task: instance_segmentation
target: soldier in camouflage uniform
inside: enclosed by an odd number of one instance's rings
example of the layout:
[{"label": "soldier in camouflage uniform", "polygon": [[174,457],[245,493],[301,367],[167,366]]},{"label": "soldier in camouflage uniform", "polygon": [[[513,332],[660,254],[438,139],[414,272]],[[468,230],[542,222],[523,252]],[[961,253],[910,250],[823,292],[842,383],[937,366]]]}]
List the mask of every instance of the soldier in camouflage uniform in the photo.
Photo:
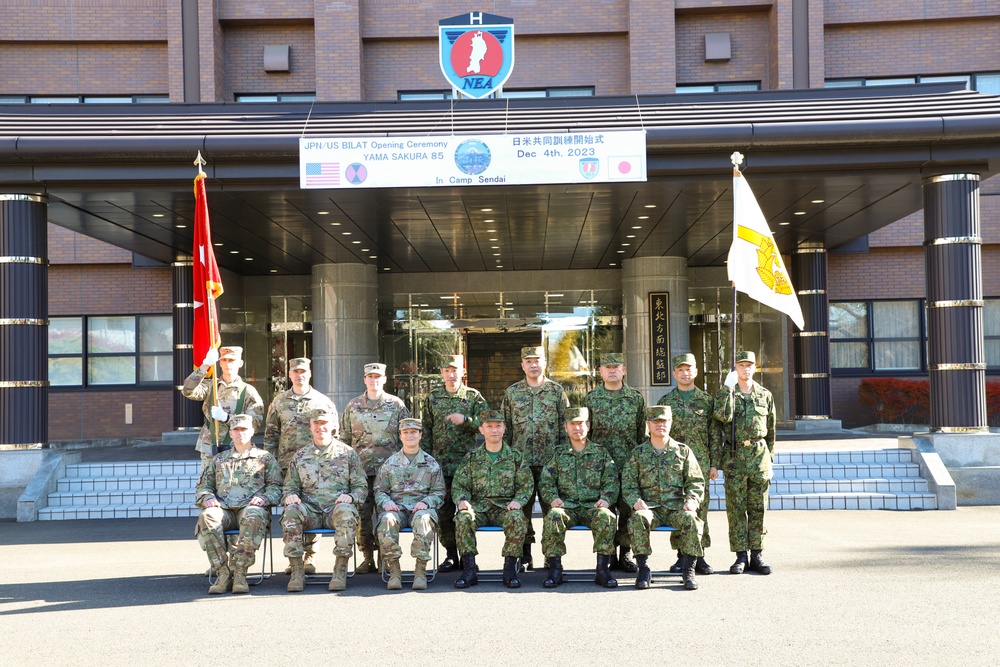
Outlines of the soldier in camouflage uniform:
[{"label": "soldier in camouflage uniform", "polygon": [[401,528],[412,526],[411,555],[416,559],[412,590],[423,590],[427,588],[426,568],[436,536],[438,521],[437,508],[442,507],[445,491],[444,475],[436,460],[420,448],[422,426],[420,420],[407,418],[400,421],[401,451],[390,456],[380,469],[374,485],[375,501],[378,512],[377,533],[381,552],[389,573],[388,590],[400,590],[401,584],[399,533]]},{"label": "soldier in camouflage uniform", "polygon": [[481,413],[479,430],[485,438],[485,444],[470,451],[456,471],[452,488],[453,501],[457,507],[456,524],[457,545],[461,555],[463,572],[453,585],[460,590],[476,585],[478,581],[475,557],[478,553],[476,535],[476,529],[482,526],[494,525],[503,527],[505,540],[502,552],[504,558],[503,581],[507,588],[519,588],[520,557],[529,522],[522,509],[530,500],[534,491],[532,474],[522,455],[504,442],[505,422],[503,414],[495,410]]},{"label": "soldier in camouflage uniform", "polygon": [[291,459],[283,487],[284,512],[281,521],[285,546],[284,553],[293,566],[287,590],[291,592],[302,591],[305,584],[303,530],[324,527],[335,530],[335,563],[328,590],[337,591],[346,589],[347,566],[359,520],[358,506],[364,505],[368,491],[364,468],[356,451],[332,437],[336,426],[336,415],[324,409],[315,409],[310,416],[310,427],[313,437],[313,445],[299,450]]},{"label": "soldier in camouflage uniform", "polygon": [[[531,469],[535,487],[533,496],[523,507],[529,525],[522,551],[522,563],[525,568],[533,569],[531,545],[534,541],[534,530],[531,521],[535,497],[538,493],[538,485],[543,465],[566,443],[566,434],[563,428],[563,412],[569,405],[568,398],[562,386],[544,376],[545,366],[544,348],[540,346],[522,347],[521,354],[521,365],[526,378],[506,388],[502,403],[502,410],[506,423],[505,442],[521,453]],[[546,502],[539,497],[543,518],[548,512],[549,508]]]},{"label": "soldier in camouflage uniform", "polygon": [[[589,409],[591,424],[590,436],[609,451],[620,471],[636,446],[645,439],[645,400],[640,392],[624,383],[625,372],[624,355],[620,353],[602,354],[600,369],[602,384],[588,393],[582,404]],[[620,496],[616,506],[618,517],[615,544],[620,549],[620,557],[612,556],[611,569],[619,569],[626,572],[636,572],[636,566],[630,557],[631,546],[628,531],[628,519],[632,510]]]},{"label": "soldier in camouflage uniform", "polygon": [[368,492],[367,501],[360,508],[360,524],[356,541],[364,556],[362,563],[357,566],[356,573],[363,574],[377,571],[373,555],[376,545],[372,520],[374,508],[374,481],[379,468],[389,457],[400,449],[399,434],[399,423],[401,419],[410,418],[410,413],[401,399],[384,391],[386,379],[386,365],[379,363],[369,363],[364,367],[366,392],[350,401],[341,416],[340,439],[354,448],[361,458],[367,478]]},{"label": "soldier in camouflage uniform", "polygon": [[[313,439],[310,429],[309,416],[313,410],[322,408],[334,415],[334,438],[337,434],[338,413],[333,401],[310,385],[311,375],[311,361],[307,358],[290,359],[288,375],[293,387],[275,396],[267,411],[264,430],[264,448],[277,458],[283,476],[287,473],[288,465],[293,455],[300,449],[312,444]],[[304,569],[306,574],[313,574],[317,571],[313,562],[320,536],[311,534],[305,537]],[[286,575],[291,573],[291,564],[285,570]]]},{"label": "soldier in camouflage uniform", "polygon": [[446,488],[445,500],[439,516],[440,540],[446,551],[446,558],[438,568],[442,573],[457,569],[459,560],[455,537],[455,507],[451,498],[452,480],[457,468],[467,453],[476,446],[476,435],[480,425],[479,415],[488,409],[487,402],[478,391],[463,384],[462,380],[465,372],[463,355],[448,355],[442,360],[440,370],[445,386],[432,389],[425,400],[422,411],[423,445],[427,452],[433,454],[443,469]]},{"label": "soldier in camouflage uniform", "polygon": [[[698,369],[694,355],[687,353],[672,357],[673,374],[677,387],[663,396],[657,404],[671,406],[673,418],[670,435],[673,439],[684,443],[693,451],[702,471],[708,471],[709,480],[717,480],[721,440],[721,430],[714,417],[714,402],[712,397],[695,385]],[[708,522],[708,514],[710,502],[710,485],[707,480],[704,486],[704,495],[699,506],[699,517],[703,523],[702,547],[707,548],[711,545]],[[677,551],[678,561],[670,568],[670,572],[680,572],[681,551],[679,533],[674,531],[671,535],[671,546]],[[696,573],[703,575],[713,574],[714,570],[705,560],[703,556],[699,556],[696,566]]]},{"label": "soldier in camouflage uniform", "polygon": [[[246,579],[247,569],[255,562],[255,554],[266,534],[270,521],[270,507],[279,503],[282,479],[276,460],[268,453],[255,447],[251,442],[253,431],[253,418],[246,414],[233,415],[228,424],[234,448],[218,453],[203,468],[196,490],[196,505],[202,509],[197,521],[195,535],[219,577],[208,591],[211,595],[225,593],[231,582],[233,593],[248,593],[249,589]],[[239,526],[240,532],[230,556],[227,552],[225,531]]]},{"label": "soldier in camouflage uniform", "polygon": [[732,425],[735,424],[735,439],[721,446],[720,462],[724,475],[730,547],[738,556],[729,571],[736,575],[747,570],[769,575],[773,569],[763,560],[762,553],[765,533],[764,517],[767,506],[775,441],[776,413],[773,398],[769,391],[753,380],[756,359],[753,351],[740,351],[736,357],[736,367],[715,397],[715,419],[721,424],[722,436],[728,440],[732,437]]},{"label": "soldier in camouflage uniform", "polygon": [[693,590],[698,587],[695,577],[696,558],[703,555],[702,538],[702,522],[698,515],[699,505],[704,495],[705,480],[692,449],[670,437],[672,413],[670,406],[654,406],[646,409],[650,438],[636,449],[627,463],[622,476],[622,494],[635,511],[629,524],[639,568],[635,585],[637,589],[648,589],[652,578],[647,558],[652,552],[650,541],[650,530],[659,526],[668,525],[674,527],[678,535],[682,561],[681,570],[685,589]]},{"label": "soldier in camouflage uniform", "polygon": [[610,560],[615,551],[614,540],[616,517],[610,508],[617,502],[619,494],[619,472],[610,453],[598,443],[588,440],[589,412],[587,408],[566,408],[564,430],[568,435],[569,443],[544,466],[539,483],[539,495],[551,508],[544,518],[542,542],[542,550],[549,563],[549,573],[543,584],[545,588],[554,588],[562,584],[563,572],[561,557],[566,554],[565,535],[567,528],[576,525],[587,525],[593,533],[594,551],[597,555],[595,583],[606,588],[616,588],[617,582],[609,572]]},{"label": "soldier in camouflage uniform", "polygon": [[[263,401],[255,388],[245,383],[237,373],[243,364],[242,356],[243,348],[236,346],[223,346],[217,349],[210,348],[201,366],[193,371],[185,380],[182,387],[182,394],[189,399],[203,402],[204,425],[201,430],[196,447],[201,454],[202,470],[211,459],[216,442],[219,450],[228,448],[231,444],[228,422],[233,414],[248,414],[252,417],[254,431],[261,431],[264,413]],[[222,374],[217,383],[217,405],[214,401],[212,379],[206,376],[217,361]]]}]

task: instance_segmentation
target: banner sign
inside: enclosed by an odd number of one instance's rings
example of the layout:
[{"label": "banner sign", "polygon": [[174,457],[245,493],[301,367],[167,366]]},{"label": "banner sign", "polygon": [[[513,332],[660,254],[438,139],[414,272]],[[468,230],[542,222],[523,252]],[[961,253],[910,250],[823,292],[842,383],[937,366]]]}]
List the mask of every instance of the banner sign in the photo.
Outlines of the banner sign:
[{"label": "banner sign", "polygon": [[671,384],[669,327],[669,294],[665,292],[651,292],[648,296],[649,305],[651,368],[651,385],[656,386],[666,386]]},{"label": "banner sign", "polygon": [[519,134],[513,135],[300,138],[300,188],[305,189],[414,187],[484,185],[515,185],[646,181],[646,151],[645,130],[631,131]]},{"label": "banner sign", "polygon": [[514,28],[512,19],[480,12],[471,12],[439,21],[439,58],[441,70],[451,86],[463,95],[478,99],[485,98],[504,85],[511,74],[514,62]]}]

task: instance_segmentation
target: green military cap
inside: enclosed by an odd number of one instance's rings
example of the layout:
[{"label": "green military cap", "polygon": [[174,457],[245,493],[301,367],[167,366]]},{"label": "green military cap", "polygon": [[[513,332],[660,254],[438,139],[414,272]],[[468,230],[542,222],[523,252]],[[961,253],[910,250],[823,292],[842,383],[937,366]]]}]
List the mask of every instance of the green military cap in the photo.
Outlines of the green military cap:
[{"label": "green military cap", "polygon": [[677,355],[672,358],[672,366],[675,368],[681,365],[685,365],[697,366],[695,356],[691,353],[686,353],[684,354]]},{"label": "green military cap", "polygon": [[589,409],[586,407],[579,407],[577,408],[566,408],[564,412],[564,422],[585,422],[589,421]]},{"label": "green military cap", "polygon": [[442,369],[452,367],[459,369],[464,367],[464,356],[459,354],[455,354],[451,355],[446,355],[442,356],[439,367]]},{"label": "green military cap", "polygon": [[526,346],[521,349],[521,359],[534,358],[543,358],[545,355],[543,346]]},{"label": "green military cap", "polygon": [[399,425],[399,430],[412,429],[422,430],[422,424],[421,420],[413,418],[405,418],[400,420]]},{"label": "green military cap", "polygon": [[505,420],[501,411],[497,410],[487,410],[480,413],[480,423],[491,422],[504,422]]},{"label": "green military cap", "polygon": [[306,358],[294,358],[289,361],[289,371],[301,369],[310,370],[311,363],[310,359]]},{"label": "green military cap", "polygon": [[672,411],[670,406],[662,405],[657,405],[655,406],[650,406],[645,408],[645,417],[647,421],[672,421]]},{"label": "green military cap", "polygon": [[243,348],[238,346],[221,346],[219,349],[219,358],[221,359],[242,360]]},{"label": "green military cap", "polygon": [[253,429],[253,419],[251,415],[243,413],[245,414],[233,415],[228,422],[230,430],[238,428],[242,428]]},{"label": "green military cap", "polygon": [[623,353],[606,353],[601,355],[600,360],[600,366],[613,366],[624,365],[625,361]]},{"label": "green military cap", "polygon": [[310,411],[310,422],[315,422],[319,421],[326,422],[335,422],[337,417],[335,412],[326,408],[318,408]]},{"label": "green military cap", "polygon": [[756,364],[756,357],[754,351],[739,351],[736,356],[736,362],[750,362]]},{"label": "green military cap", "polygon": [[366,375],[375,374],[384,376],[386,373],[386,365],[379,363],[369,363],[364,366],[364,374]]}]

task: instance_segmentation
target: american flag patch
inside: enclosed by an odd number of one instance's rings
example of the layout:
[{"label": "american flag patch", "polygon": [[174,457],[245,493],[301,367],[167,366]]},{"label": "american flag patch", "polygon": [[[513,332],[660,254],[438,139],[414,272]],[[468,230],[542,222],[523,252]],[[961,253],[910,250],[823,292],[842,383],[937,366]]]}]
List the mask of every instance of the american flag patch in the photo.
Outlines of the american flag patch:
[{"label": "american flag patch", "polygon": [[306,163],[306,187],[332,186],[338,186],[340,182],[339,162],[327,162],[323,163]]}]

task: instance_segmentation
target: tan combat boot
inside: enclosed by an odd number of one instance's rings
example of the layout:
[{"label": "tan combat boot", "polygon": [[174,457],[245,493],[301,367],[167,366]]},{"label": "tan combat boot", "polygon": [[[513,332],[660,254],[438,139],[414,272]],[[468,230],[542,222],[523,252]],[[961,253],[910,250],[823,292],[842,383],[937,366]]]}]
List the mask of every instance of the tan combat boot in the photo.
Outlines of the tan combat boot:
[{"label": "tan combat boot", "polygon": [[415,565],[413,582],[412,585],[412,590],[427,590],[427,583],[426,568],[428,561],[421,560],[417,560]]},{"label": "tan combat boot", "polygon": [[227,591],[232,580],[232,575],[231,571],[227,565],[223,565],[218,568],[218,577],[213,585],[208,589],[208,593],[212,595],[222,594]]},{"label": "tan combat boot", "polygon": [[346,589],[348,557],[344,556],[337,556],[332,575],[328,588],[331,591],[342,591]]},{"label": "tan combat boot", "polygon": [[357,574],[365,574],[375,572],[377,568],[374,561],[373,552],[369,550],[363,550],[363,555],[364,557],[362,563],[357,566],[355,572]]},{"label": "tan combat boot", "polygon": [[304,574],[311,575],[316,573],[316,567],[314,561],[315,553],[310,551],[306,551],[304,557]]},{"label": "tan combat boot", "polygon": [[389,577],[387,584],[387,590],[401,590],[402,577],[399,559],[388,558],[386,561]]},{"label": "tan combat boot", "polygon": [[249,593],[249,587],[246,578],[247,570],[247,566],[236,566],[233,574],[232,593],[237,594],[242,594]]},{"label": "tan combat boot", "polygon": [[303,558],[290,558],[291,577],[286,590],[289,592],[300,592],[304,590],[305,579]]}]

